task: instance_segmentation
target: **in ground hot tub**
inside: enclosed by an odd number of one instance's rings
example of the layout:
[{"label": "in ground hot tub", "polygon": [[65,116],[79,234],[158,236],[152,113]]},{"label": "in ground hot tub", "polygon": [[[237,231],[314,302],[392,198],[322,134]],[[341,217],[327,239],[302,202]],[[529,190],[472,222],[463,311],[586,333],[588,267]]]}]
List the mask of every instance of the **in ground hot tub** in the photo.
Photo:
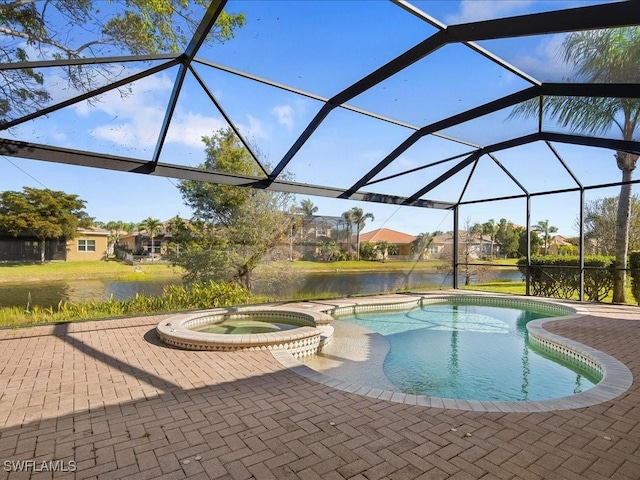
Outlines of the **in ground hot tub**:
[{"label": "in ground hot tub", "polygon": [[270,350],[276,348],[284,348],[295,357],[302,357],[316,353],[330,343],[334,328],[329,325],[333,318],[327,314],[284,307],[235,307],[210,310],[173,316],[161,322],[156,329],[159,336],[165,343],[181,348],[195,350],[229,351],[248,350]]}]

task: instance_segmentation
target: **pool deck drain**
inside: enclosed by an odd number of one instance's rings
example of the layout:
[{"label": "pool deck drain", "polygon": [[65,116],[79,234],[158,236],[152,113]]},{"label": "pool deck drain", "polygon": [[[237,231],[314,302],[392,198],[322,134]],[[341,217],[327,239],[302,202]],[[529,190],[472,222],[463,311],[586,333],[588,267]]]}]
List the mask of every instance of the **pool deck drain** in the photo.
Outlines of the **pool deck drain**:
[{"label": "pool deck drain", "polygon": [[[636,380],[624,394],[602,403],[578,409],[540,412],[482,412],[414,405],[337,390],[283,367],[269,352],[197,352],[165,347],[155,337],[155,325],[164,317],[154,316],[0,331],[0,463],[22,460],[76,462],[76,473],[39,474],[33,478],[133,479],[269,479],[292,478],[315,479],[408,479],[412,478],[457,479],[599,479],[638,480],[640,469],[640,319],[640,307],[589,304],[590,315],[577,321],[549,322],[545,329],[611,355],[628,365]],[[8,472],[0,467],[0,479],[29,478],[28,473]]]}]

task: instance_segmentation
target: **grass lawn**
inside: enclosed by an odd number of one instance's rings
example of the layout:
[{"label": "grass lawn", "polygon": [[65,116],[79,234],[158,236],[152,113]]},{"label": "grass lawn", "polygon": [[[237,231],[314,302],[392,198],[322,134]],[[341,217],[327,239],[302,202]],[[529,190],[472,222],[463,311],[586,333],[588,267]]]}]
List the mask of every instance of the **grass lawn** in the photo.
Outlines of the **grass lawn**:
[{"label": "grass lawn", "polygon": [[117,261],[81,261],[77,262],[53,262],[42,264],[0,264],[0,284],[51,281],[59,281],[71,279],[86,279],[105,278],[117,280],[128,280],[132,281],[157,280],[173,278],[178,279],[183,275],[181,269],[165,264],[146,264],[133,266]]},{"label": "grass lawn", "polygon": [[491,282],[487,283],[465,286],[459,286],[460,289],[481,291],[485,292],[502,293],[506,294],[525,295],[526,289],[525,282]]},{"label": "grass lawn", "polygon": [[440,266],[445,264],[441,261],[433,260],[413,262],[415,261],[400,261],[392,260],[384,262],[375,261],[355,260],[331,262],[320,262],[297,260],[299,261],[289,262],[290,266],[293,270],[312,273],[313,272],[333,272],[340,271],[345,272],[368,271],[399,271],[403,272],[412,271],[434,271]]},{"label": "grass lawn", "polygon": [[[289,263],[292,269],[307,272],[324,272],[347,271],[399,271],[403,272],[414,271],[434,271],[441,267],[446,267],[450,264],[445,260],[402,261],[392,259],[384,262],[363,260],[359,261],[355,260],[332,262],[321,262],[297,260]],[[503,267],[511,269],[516,266],[517,259],[498,259],[492,262],[486,261],[479,261],[476,263],[489,265],[498,268]]]},{"label": "grass lawn", "polygon": [[[146,280],[179,279],[184,273],[182,269],[165,264],[144,264],[133,266],[115,260],[105,261],[51,262],[43,264],[18,264],[0,263],[0,283],[12,284],[26,282],[59,281],[71,279],[93,279],[98,278],[125,281],[142,281]],[[321,273],[370,271],[375,272],[433,272],[447,263],[437,260],[415,261],[404,261],[390,260],[385,262],[357,260],[326,263],[322,262],[304,261],[286,262],[286,267],[301,273]],[[499,260],[491,265],[503,265],[507,267],[515,265],[509,260]]]},{"label": "grass lawn", "polygon": [[[467,286],[459,286],[460,289],[509,294],[525,295],[526,287],[524,280],[523,282],[491,282]],[[626,294],[627,305],[635,305],[637,304],[633,296],[630,285],[628,284]],[[601,301],[601,303],[611,303],[612,299],[612,291],[608,296]],[[576,295],[570,299],[573,300],[578,300],[578,295]]]}]

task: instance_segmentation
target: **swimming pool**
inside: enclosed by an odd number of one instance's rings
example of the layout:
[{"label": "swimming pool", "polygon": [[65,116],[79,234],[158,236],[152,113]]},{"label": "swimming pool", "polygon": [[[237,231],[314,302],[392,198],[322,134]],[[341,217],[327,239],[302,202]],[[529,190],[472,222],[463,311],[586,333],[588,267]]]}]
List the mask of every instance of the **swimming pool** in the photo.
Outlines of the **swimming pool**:
[{"label": "swimming pool", "polygon": [[485,401],[533,401],[557,398],[578,394],[591,388],[600,381],[602,375],[599,368],[570,355],[560,355],[538,342],[531,342],[526,326],[529,321],[572,313],[563,307],[532,302],[510,306],[493,301],[480,305],[473,304],[478,299],[464,298],[453,299],[434,304],[425,304],[394,311],[375,311],[375,307],[345,315],[336,315],[340,321],[351,323],[384,336],[388,341],[390,347],[383,364],[384,374],[400,391],[409,394],[446,398]]}]

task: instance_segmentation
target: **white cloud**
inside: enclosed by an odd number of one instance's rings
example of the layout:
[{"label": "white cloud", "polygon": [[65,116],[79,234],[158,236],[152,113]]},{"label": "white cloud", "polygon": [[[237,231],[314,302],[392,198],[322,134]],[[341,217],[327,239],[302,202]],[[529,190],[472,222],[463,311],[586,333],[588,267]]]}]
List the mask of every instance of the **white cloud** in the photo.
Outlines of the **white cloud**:
[{"label": "white cloud", "polygon": [[401,171],[409,170],[417,167],[418,163],[414,160],[405,156],[401,156],[395,161],[396,165],[400,168],[397,168]]},{"label": "white cloud", "polygon": [[[108,121],[91,129],[91,133],[94,137],[110,141],[122,147],[136,149],[153,148],[156,144],[165,114],[166,105],[173,85],[173,80],[164,74],[144,78],[132,84],[130,94],[123,95],[117,90],[108,92],[101,96],[100,101],[90,105],[85,103],[76,105],[75,110],[79,116],[89,117],[96,112],[112,118]],[[220,117],[207,116],[197,113],[189,112],[176,108],[166,138],[166,143],[179,143],[189,147],[202,148],[202,137],[227,125]]]},{"label": "white cloud", "polygon": [[247,138],[258,138],[267,139],[269,138],[265,128],[260,120],[249,114],[247,114],[248,125],[242,124],[237,125],[238,128],[243,135]]},{"label": "white cloud", "polygon": [[166,138],[167,142],[181,143],[189,147],[198,148],[203,148],[202,137],[209,136],[216,131],[226,127],[226,123],[221,118],[211,117],[207,117],[199,114],[189,113],[178,113],[174,117],[170,128]]},{"label": "white cloud", "polygon": [[462,0],[460,3],[460,11],[455,14],[446,16],[445,21],[449,24],[454,24],[465,23],[503,17],[525,12],[530,5],[535,2],[531,0]]},{"label": "white cloud", "polygon": [[286,126],[287,130],[290,131],[293,129],[294,123],[294,112],[293,108],[289,105],[280,105],[273,108],[271,113],[276,116],[279,124]]},{"label": "white cloud", "polygon": [[544,81],[560,81],[571,75],[572,70],[572,66],[564,61],[561,54],[563,42],[566,34],[557,34],[543,39],[536,48],[526,53],[520,53],[508,60],[520,69],[538,79]]}]

